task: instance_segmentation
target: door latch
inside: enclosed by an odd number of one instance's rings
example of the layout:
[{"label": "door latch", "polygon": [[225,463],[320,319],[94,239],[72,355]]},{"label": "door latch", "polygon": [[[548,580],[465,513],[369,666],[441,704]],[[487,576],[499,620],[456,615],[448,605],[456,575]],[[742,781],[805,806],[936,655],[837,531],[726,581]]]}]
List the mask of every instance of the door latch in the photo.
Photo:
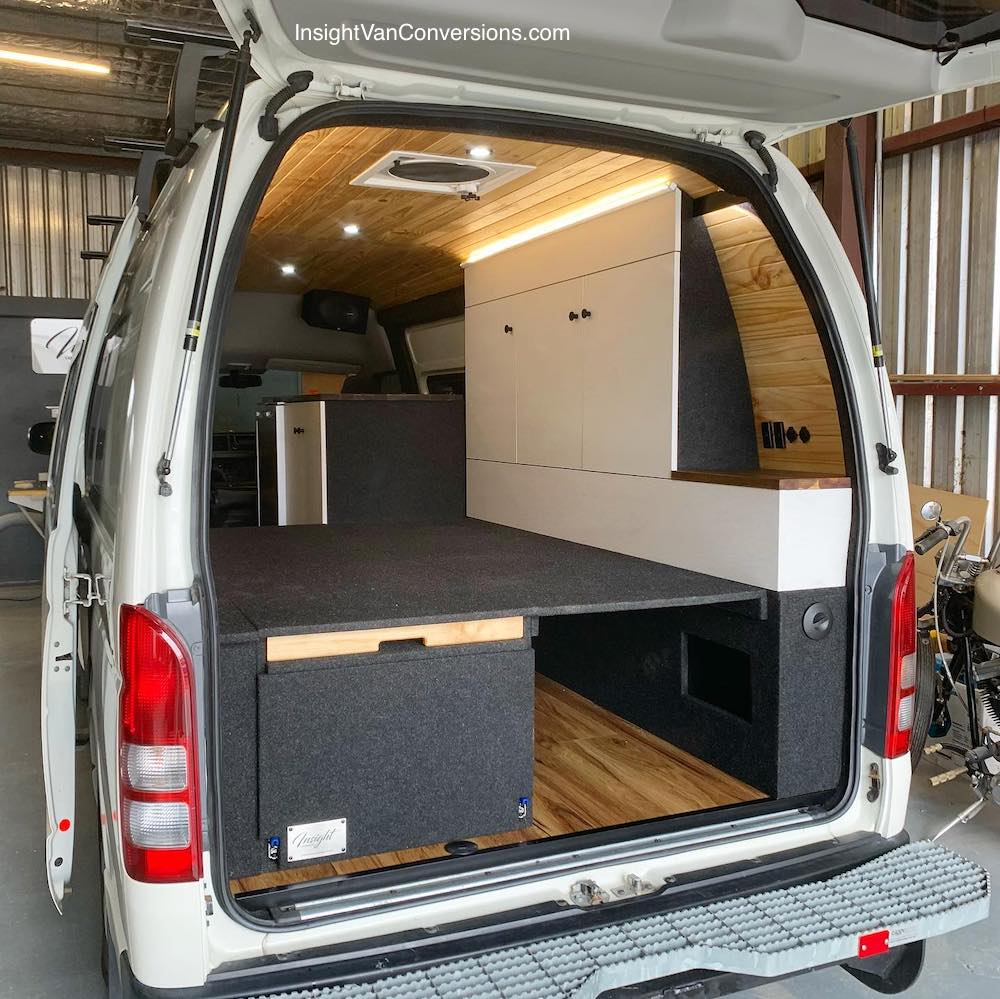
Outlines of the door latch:
[{"label": "door latch", "polygon": [[879,798],[881,791],[881,774],[880,769],[877,763],[872,763],[869,769],[869,788],[866,797],[869,802],[875,802]]},{"label": "door latch", "polygon": [[634,874],[628,874],[624,877],[622,885],[609,891],[604,889],[593,880],[582,880],[573,884],[570,890],[570,902],[579,907],[591,907],[609,902],[633,898],[653,893],[656,889],[654,885]]},{"label": "door latch", "polygon": [[65,571],[64,575],[65,589],[65,596],[63,604],[64,615],[68,616],[70,609],[74,605],[85,608],[89,608],[95,604],[103,607],[107,601],[107,577],[101,574],[70,573]]}]

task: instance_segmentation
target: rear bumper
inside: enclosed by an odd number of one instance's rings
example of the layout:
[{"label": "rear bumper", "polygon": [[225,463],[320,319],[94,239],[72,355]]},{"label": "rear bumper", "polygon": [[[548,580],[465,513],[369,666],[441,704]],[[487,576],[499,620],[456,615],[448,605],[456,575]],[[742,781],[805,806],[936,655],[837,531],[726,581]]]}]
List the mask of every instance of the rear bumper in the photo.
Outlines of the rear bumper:
[{"label": "rear bumper", "polygon": [[465,927],[447,937],[429,930],[422,938],[385,940],[385,947],[369,946],[365,954],[322,952],[291,956],[279,964],[223,968],[200,990],[148,989],[132,981],[133,994],[156,999],[233,999],[246,996],[289,997],[307,988],[314,999],[405,997],[415,999],[500,999],[529,996],[545,999],[588,999],[643,983],[656,983],[631,995],[672,995],[679,975],[688,981],[695,968],[700,981],[714,979],[713,995],[829,965],[840,964],[910,945],[981,919],[988,914],[990,890],[987,874],[980,867],[938,845],[864,835],[843,843],[716,870],[669,885],[656,895],[582,911],[566,908],[526,913],[504,927]]}]

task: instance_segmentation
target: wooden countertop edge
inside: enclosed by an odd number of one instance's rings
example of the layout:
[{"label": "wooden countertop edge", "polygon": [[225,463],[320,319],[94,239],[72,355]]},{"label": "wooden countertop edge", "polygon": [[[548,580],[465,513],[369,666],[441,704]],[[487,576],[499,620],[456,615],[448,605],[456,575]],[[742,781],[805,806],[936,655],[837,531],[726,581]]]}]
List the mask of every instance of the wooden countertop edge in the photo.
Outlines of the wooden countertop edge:
[{"label": "wooden countertop edge", "polygon": [[846,476],[833,476],[797,471],[752,470],[746,471],[678,470],[672,472],[670,477],[675,480],[778,490],[838,489],[851,487],[851,479]]}]

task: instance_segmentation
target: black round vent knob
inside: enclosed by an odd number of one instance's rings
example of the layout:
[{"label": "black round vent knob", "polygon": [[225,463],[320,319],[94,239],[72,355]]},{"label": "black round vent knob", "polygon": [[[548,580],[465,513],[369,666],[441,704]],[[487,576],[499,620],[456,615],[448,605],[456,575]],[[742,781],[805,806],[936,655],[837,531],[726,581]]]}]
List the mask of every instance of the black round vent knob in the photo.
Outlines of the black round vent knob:
[{"label": "black round vent knob", "polygon": [[823,602],[817,602],[810,605],[804,613],[802,625],[805,634],[810,640],[819,641],[825,639],[829,636],[832,626],[832,612],[830,606]]}]

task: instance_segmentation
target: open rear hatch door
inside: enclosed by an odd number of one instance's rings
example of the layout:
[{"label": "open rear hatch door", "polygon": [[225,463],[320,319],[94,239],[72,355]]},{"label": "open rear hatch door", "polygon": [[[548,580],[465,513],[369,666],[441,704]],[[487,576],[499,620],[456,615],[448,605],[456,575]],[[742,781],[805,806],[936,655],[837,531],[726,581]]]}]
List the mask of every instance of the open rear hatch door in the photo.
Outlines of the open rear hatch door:
[{"label": "open rear hatch door", "polygon": [[996,38],[1000,38],[1000,15],[987,0],[731,0],[620,0],[616,3],[580,3],[575,0],[510,0],[501,7],[483,0],[215,0],[234,37],[241,39],[250,11],[262,31],[253,48],[253,67],[278,90],[292,72],[308,69],[315,74],[310,94],[534,109],[635,124],[666,120],[698,132],[719,128],[758,129],[771,141],[815,125],[936,93],[952,91],[1000,77]]}]

